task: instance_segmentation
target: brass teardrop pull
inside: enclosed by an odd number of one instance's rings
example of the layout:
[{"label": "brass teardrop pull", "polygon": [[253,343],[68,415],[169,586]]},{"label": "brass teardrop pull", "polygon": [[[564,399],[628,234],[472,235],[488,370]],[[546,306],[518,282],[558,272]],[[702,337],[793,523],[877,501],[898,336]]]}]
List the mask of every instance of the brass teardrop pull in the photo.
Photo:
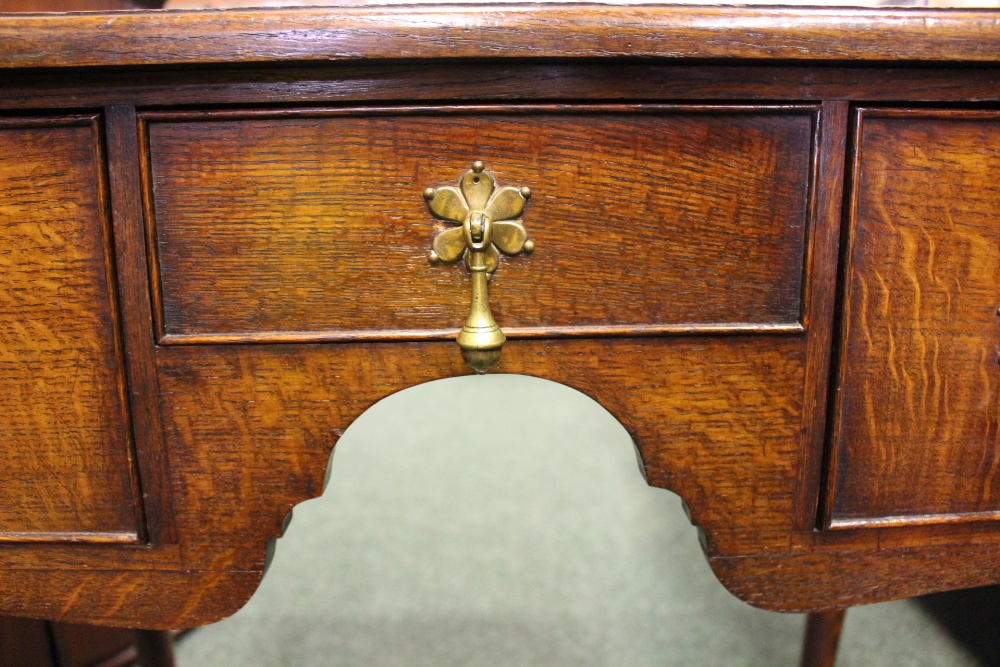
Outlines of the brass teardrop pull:
[{"label": "brass teardrop pull", "polygon": [[472,292],[470,312],[457,340],[466,363],[478,373],[483,374],[498,362],[506,338],[493,316],[489,305],[488,282],[499,265],[499,251],[510,256],[534,251],[534,243],[528,239],[527,232],[518,220],[530,195],[530,189],[507,186],[496,188],[494,178],[485,170],[483,162],[476,161],[460,180],[459,187],[428,188],[423,192],[433,214],[444,221],[462,225],[444,230],[435,237],[429,259],[432,264],[456,262],[464,256],[465,263],[472,275]]}]

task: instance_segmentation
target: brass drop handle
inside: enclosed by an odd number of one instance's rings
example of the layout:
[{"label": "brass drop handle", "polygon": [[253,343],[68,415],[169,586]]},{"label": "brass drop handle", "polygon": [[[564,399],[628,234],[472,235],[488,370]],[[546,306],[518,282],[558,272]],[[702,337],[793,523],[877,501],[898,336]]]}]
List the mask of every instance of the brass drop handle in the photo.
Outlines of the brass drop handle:
[{"label": "brass drop handle", "polygon": [[489,303],[488,282],[499,265],[499,251],[510,256],[534,251],[534,243],[528,239],[526,230],[518,220],[531,193],[527,187],[496,187],[493,177],[485,171],[484,164],[478,160],[461,178],[457,187],[426,188],[424,195],[434,215],[444,221],[461,225],[444,230],[434,238],[430,258],[431,264],[456,262],[464,256],[466,266],[472,274],[472,294],[469,314],[457,340],[466,363],[478,373],[483,374],[498,362],[506,337],[494,319]]}]

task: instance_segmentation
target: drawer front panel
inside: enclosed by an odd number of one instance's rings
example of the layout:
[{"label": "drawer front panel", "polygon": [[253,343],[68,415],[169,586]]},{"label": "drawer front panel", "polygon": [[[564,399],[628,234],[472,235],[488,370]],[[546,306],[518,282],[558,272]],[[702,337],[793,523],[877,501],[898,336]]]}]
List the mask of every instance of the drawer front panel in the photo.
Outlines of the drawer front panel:
[{"label": "drawer front panel", "polygon": [[148,148],[146,184],[162,342],[363,338],[438,338],[453,335],[468,313],[469,278],[464,267],[429,265],[430,240],[446,225],[432,217],[422,195],[424,187],[454,185],[473,160],[483,160],[499,185],[529,186],[533,194],[522,219],[538,249],[531,257],[506,258],[490,288],[495,316],[510,336],[713,329],[801,329],[801,307],[815,108],[719,107],[656,108],[623,106],[574,109],[549,107],[400,111],[387,110],[177,114],[149,113],[144,118]]},{"label": "drawer front panel", "polygon": [[98,119],[90,117],[0,120],[0,394],[0,458],[0,540],[134,541],[137,536],[137,516],[127,424],[123,404],[123,379],[111,278],[110,242],[100,155]]},{"label": "drawer front panel", "polygon": [[1000,517],[1000,445],[997,441],[1000,327],[1000,189],[1000,112],[861,110],[858,116],[858,144],[854,188],[853,237],[843,340],[839,418],[835,432],[830,515],[832,526],[907,524],[975,520]]}]

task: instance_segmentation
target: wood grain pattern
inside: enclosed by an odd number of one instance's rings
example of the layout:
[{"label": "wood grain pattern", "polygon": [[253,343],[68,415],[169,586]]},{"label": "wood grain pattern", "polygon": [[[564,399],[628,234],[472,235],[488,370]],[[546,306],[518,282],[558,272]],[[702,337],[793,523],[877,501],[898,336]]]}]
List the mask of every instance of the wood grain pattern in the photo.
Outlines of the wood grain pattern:
[{"label": "wood grain pattern", "polygon": [[206,64],[210,63],[325,62],[340,60],[420,58],[562,58],[625,57],[771,59],[814,61],[998,61],[995,45],[1000,35],[997,11],[704,7],[573,5],[413,6],[403,12],[391,7],[363,7],[173,12],[150,15],[143,12],[68,16],[13,16],[0,19],[0,67],[15,68]]},{"label": "wood grain pattern", "polygon": [[[947,546],[921,546],[917,548],[855,549],[817,550],[811,553],[734,558],[714,557],[709,560],[713,571],[730,592],[751,605],[776,611],[802,613],[849,608],[859,604],[859,600],[885,600],[916,596],[940,591],[974,587],[995,583],[1000,577],[1000,552],[995,545],[980,545],[971,539]],[[865,529],[871,534],[878,530]]]},{"label": "wood grain pattern", "polygon": [[1000,102],[1000,68],[986,62],[955,77],[955,70],[938,67],[865,66],[779,67],[767,62],[734,64],[724,61],[709,65],[670,60],[518,61],[499,60],[449,61],[447,67],[421,61],[378,63],[339,63],[334,67],[261,65],[250,68],[172,69],[151,71],[143,68],[98,71],[50,70],[43,78],[32,72],[0,71],[0,83],[9,94],[0,97],[0,109],[73,108],[118,105],[146,106],[187,105],[203,108],[221,105],[307,104],[328,105],[334,102],[376,103],[400,101],[434,103],[449,101],[637,101],[703,102],[707,100],[766,103],[778,100],[807,101],[901,101]]},{"label": "wood grain pattern", "polygon": [[448,338],[461,326],[468,312],[469,279],[464,268],[428,265],[429,240],[446,225],[433,219],[421,194],[426,186],[454,185],[474,159],[483,159],[500,184],[530,186],[533,193],[523,220],[538,249],[532,256],[505,260],[491,287],[493,312],[509,336],[647,334],[695,329],[799,330],[815,108],[731,107],[646,107],[559,107],[426,109],[406,114],[384,110],[351,112],[315,111],[168,117],[149,116],[150,192],[162,311],[163,342]]},{"label": "wood grain pattern", "polygon": [[830,520],[834,526],[969,520],[1000,517],[1000,444],[997,439],[1000,331],[1000,191],[995,184],[1000,168],[1000,114],[993,112],[860,110],[854,189],[853,241],[840,396]]},{"label": "wood grain pattern", "polygon": [[[164,417],[178,493],[176,501],[179,531],[185,536],[185,563],[190,567],[221,569],[259,569],[265,556],[262,544],[278,533],[290,507],[322,491],[328,455],[339,436],[358,415],[388,393],[433,379],[469,373],[453,343],[236,346],[221,347],[171,346],[158,349]],[[675,490],[686,500],[696,522],[708,531],[709,551],[733,554],[787,551],[794,491],[795,460],[799,450],[805,344],[801,337],[756,339],[752,337],[708,339],[682,337],[618,340],[510,341],[497,370],[542,377],[566,384],[592,396],[620,420],[639,443],[649,483]],[[219,514],[217,507],[241,507],[238,513]]]},{"label": "wood grain pattern", "polygon": [[833,610],[829,611],[812,613],[808,615],[804,643],[799,667],[835,667],[837,650],[845,614],[845,610]]},{"label": "wood grain pattern", "polygon": [[[30,555],[0,551],[0,607],[11,613],[39,614],[51,618],[122,625],[124,619],[141,619],[142,625],[165,628],[209,622],[234,611],[249,598],[266,563],[266,543],[281,532],[286,513],[295,504],[320,493],[331,448],[353,419],[386,394],[413,384],[468,372],[451,342],[320,345],[174,346],[157,349],[163,405],[176,495],[174,504],[182,552],[173,556],[162,548],[133,549],[118,556],[109,551],[94,555],[89,568],[78,552],[32,562]],[[801,338],[692,338],[510,342],[500,370],[547,377],[574,386],[599,399],[637,436],[651,482],[679,490],[688,501],[696,520],[709,528],[709,549],[753,553],[787,550],[787,523],[794,491],[792,462],[798,452],[804,342]],[[45,597],[27,596],[5,586],[16,579],[23,590],[46,591]],[[46,584],[62,572],[74,585],[52,589]],[[159,607],[146,599],[154,590],[167,599]],[[706,368],[695,362],[707,357],[717,361]],[[218,512],[221,507],[240,507],[236,512]]]},{"label": "wood grain pattern", "polygon": [[43,544],[36,542],[5,542],[0,549],[0,569],[50,570],[54,569],[77,570],[91,570],[97,567],[114,567],[126,570],[157,569],[177,569],[181,562],[181,552],[179,544],[153,545],[138,542],[124,543],[88,543],[82,549],[80,542],[64,541]]},{"label": "wood grain pattern", "polygon": [[136,112],[133,107],[111,106],[105,111],[105,133],[109,155],[107,160],[115,246],[117,257],[116,267],[122,308],[122,330],[125,346],[130,404],[138,469],[140,473],[146,537],[153,544],[173,543],[177,538],[174,523],[168,461],[158,402],[158,390],[153,350],[151,302],[145,243]]},{"label": "wood grain pattern", "polygon": [[106,213],[96,117],[46,118],[0,122],[0,268],[4,280],[0,296],[0,384],[4,397],[0,409],[0,540],[40,540],[127,541],[137,539],[137,515],[118,337]]},{"label": "wood grain pattern", "polygon": [[807,265],[809,269],[805,298],[805,318],[809,331],[807,342],[806,392],[803,403],[803,437],[799,460],[794,527],[796,531],[811,531],[817,523],[826,432],[827,382],[832,361],[833,316],[836,304],[836,284],[844,175],[844,156],[846,152],[849,106],[845,101],[823,103],[817,134],[818,149],[814,155],[816,174],[822,174],[811,193],[810,217],[813,221],[808,247]]},{"label": "wood grain pattern", "polygon": [[184,569],[163,570],[151,569],[104,569],[92,567],[76,571],[58,568],[29,570],[8,569],[0,570],[0,608],[14,616],[38,617],[69,622],[87,622],[114,627],[132,627],[139,625],[151,628],[170,630],[178,622],[185,627],[213,622],[230,615],[244,605],[259,584],[263,573],[259,571],[239,571],[221,572]]},{"label": "wood grain pattern", "polygon": [[[378,321],[377,302],[417,338],[442,337],[460,321],[469,290],[463,270],[422,263],[435,227],[419,195],[423,186],[454,183],[483,127],[502,127],[489,140],[519,151],[493,168],[502,183],[539,177],[560,133],[573,139],[558,178],[579,185],[598,172],[613,193],[656,222],[665,201],[687,215],[665,244],[633,217],[620,213],[600,242],[567,241],[557,233],[563,218],[582,224],[595,214],[537,195],[524,219],[540,244],[535,256],[505,262],[495,282],[505,326],[521,322],[498,370],[554,379],[584,391],[615,414],[638,441],[650,482],[679,492],[703,531],[711,565],[726,586],[750,603],[782,611],[816,611],[959,587],[1000,582],[1000,528],[990,517],[994,479],[962,438],[971,421],[941,420],[933,404],[919,418],[938,429],[932,447],[877,450],[826,467],[873,473],[850,482],[879,503],[929,471],[931,483],[913,496],[936,524],[901,525],[895,520],[816,529],[832,356],[844,168],[850,157],[849,111],[870,102],[877,159],[856,174],[867,189],[865,225],[884,219],[915,237],[916,259],[898,235],[871,240],[864,277],[916,267],[925,309],[950,290],[951,307],[915,310],[911,283],[898,279],[902,296],[888,302],[902,317],[870,324],[919,354],[914,336],[899,338],[895,321],[928,321],[952,347],[937,358],[977,372],[981,366],[954,356],[980,339],[995,341],[941,271],[971,277],[968,290],[987,295],[996,256],[954,238],[993,240],[991,222],[976,228],[954,212],[997,212],[994,195],[995,150],[1000,73],[997,11],[819,10],[521,5],[515,6],[0,17],[0,106],[12,119],[5,130],[33,140],[7,143],[10,169],[31,167],[41,186],[20,192],[23,230],[42,231],[68,216],[66,179],[99,194],[78,230],[91,246],[72,276],[88,283],[103,352],[92,366],[121,404],[99,414],[129,431],[120,410],[126,398],[136,433],[135,457],[149,532],[63,525],[58,544],[37,529],[0,544],[0,612],[108,624],[165,628],[215,621],[244,605],[256,586],[291,506],[321,492],[330,449],[355,417],[391,391],[467,371],[450,341],[301,343],[336,317],[353,316],[329,284],[304,314],[277,299],[281,312],[249,308],[247,294],[267,281],[227,292],[240,309],[186,303],[180,314],[279,331],[297,344],[157,345],[148,272],[162,268],[144,255],[143,204],[159,215],[162,202],[141,202],[138,117],[167,132],[174,178],[201,207],[176,197],[172,208],[197,221],[169,250],[189,261],[222,224],[242,223],[248,233],[218,247],[232,269],[213,278],[234,287],[240,272],[268,276],[267,260],[281,259],[308,298],[316,276],[338,270],[335,243],[321,262],[305,241],[335,193],[316,177],[320,165],[371,194],[402,154],[411,161],[396,180],[414,199],[366,208],[359,229],[382,243],[383,276],[409,284],[359,304],[371,338],[399,335]],[[655,320],[636,320],[638,301],[620,299],[620,311],[578,289],[568,301],[541,268],[595,288],[629,292],[628,278],[656,272]],[[27,117],[73,114],[103,108],[105,145],[91,115],[66,131],[91,130],[88,141],[68,159]],[[731,244],[704,220],[751,222],[743,231],[793,230],[794,244],[772,234],[763,244]],[[119,491],[130,487],[128,449],[119,435],[101,442],[99,476],[117,470]],[[677,180],[647,201],[637,147],[659,157],[651,166]],[[415,302],[455,309],[456,323],[423,325],[406,307]],[[300,183],[250,196],[248,174],[301,175]],[[898,197],[894,200],[877,170],[915,163]],[[576,251],[598,268],[591,274],[554,262],[554,248]],[[0,517],[36,500],[8,486],[0,488]],[[187,294],[211,294],[217,285],[168,269],[165,285],[187,280]],[[277,219],[300,225],[291,248],[267,242]],[[525,110],[558,104],[602,106],[601,114]],[[692,290],[675,281],[664,255],[693,272]],[[849,345],[859,369],[895,368]],[[112,352],[117,334],[111,292],[117,295],[124,354]],[[993,409],[972,400],[996,395],[968,390],[966,413]],[[251,237],[260,245],[243,263],[231,252]],[[413,106],[420,104],[451,109],[428,122]],[[950,415],[959,405],[964,380],[949,384]],[[412,247],[392,271],[384,249]],[[995,111],[929,112],[928,105],[968,109],[973,103]],[[411,291],[438,280],[451,297]],[[593,187],[584,189],[590,209],[608,213]],[[541,288],[550,322],[525,292]],[[422,160],[450,151],[460,158],[438,166]],[[55,463],[83,470],[76,449]],[[636,103],[674,105],[637,115]],[[545,142],[509,130],[519,121]],[[383,164],[358,168],[372,153],[375,146]],[[291,206],[302,191],[311,195],[308,207]],[[98,537],[141,541],[77,544]],[[689,315],[711,313],[712,322],[691,323]],[[40,294],[49,283],[30,282],[25,291]],[[440,141],[457,127],[458,144]],[[961,471],[980,475],[962,487]],[[99,162],[107,151],[107,188]],[[978,521],[939,523],[972,514]]]}]

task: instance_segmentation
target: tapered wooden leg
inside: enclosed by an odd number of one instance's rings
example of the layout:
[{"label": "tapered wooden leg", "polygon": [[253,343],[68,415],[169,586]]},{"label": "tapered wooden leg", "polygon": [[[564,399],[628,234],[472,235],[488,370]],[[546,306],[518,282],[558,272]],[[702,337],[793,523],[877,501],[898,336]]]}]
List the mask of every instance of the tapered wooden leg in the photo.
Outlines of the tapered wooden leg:
[{"label": "tapered wooden leg", "polygon": [[834,667],[840,635],[846,610],[836,610],[808,614],[800,667]]},{"label": "tapered wooden leg", "polygon": [[136,643],[140,667],[175,667],[173,644],[173,633],[169,631],[145,630],[136,630]]}]

